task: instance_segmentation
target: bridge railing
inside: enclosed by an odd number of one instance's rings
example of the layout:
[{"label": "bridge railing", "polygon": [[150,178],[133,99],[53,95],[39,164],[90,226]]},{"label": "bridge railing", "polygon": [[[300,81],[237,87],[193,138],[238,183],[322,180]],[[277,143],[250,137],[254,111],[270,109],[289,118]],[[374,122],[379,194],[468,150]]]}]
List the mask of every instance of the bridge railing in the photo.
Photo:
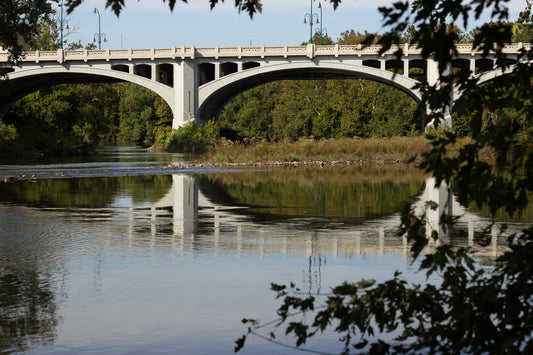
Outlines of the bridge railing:
[{"label": "bridge railing", "polygon": [[[374,45],[364,47],[360,45],[327,45],[319,46],[310,44],[305,46],[289,46],[219,47],[206,48],[186,47],[135,49],[76,50],[38,51],[25,52],[19,61],[28,62],[55,61],[61,63],[68,61],[115,60],[145,60],[186,58],[190,59],[201,58],[213,58],[217,59],[223,57],[233,58],[254,57],[304,57],[313,58],[317,56],[377,56],[382,46]],[[516,54],[522,49],[531,50],[533,44],[527,43],[513,43],[505,45],[503,53]],[[482,53],[478,50],[473,49],[471,44],[458,44],[457,49],[460,54],[469,54],[473,55]],[[417,55],[421,53],[421,49],[405,44],[401,47],[406,55]],[[1,52],[0,57],[0,63],[8,63],[8,53]],[[400,47],[394,46],[382,55],[394,54]]]}]

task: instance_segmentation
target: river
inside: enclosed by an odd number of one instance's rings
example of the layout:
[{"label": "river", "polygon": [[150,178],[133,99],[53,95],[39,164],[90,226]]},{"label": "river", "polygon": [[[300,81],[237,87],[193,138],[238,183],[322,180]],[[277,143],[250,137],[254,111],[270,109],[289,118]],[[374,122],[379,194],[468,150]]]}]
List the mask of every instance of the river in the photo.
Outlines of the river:
[{"label": "river", "polygon": [[[270,283],[294,283],[307,293],[325,292],[343,281],[373,278],[379,281],[389,279],[395,270],[401,270],[411,281],[424,282],[424,277],[416,272],[404,240],[396,234],[399,208],[404,201],[423,195],[426,178],[416,169],[352,167],[249,169],[175,168],[168,165],[189,162],[190,155],[155,153],[132,147],[105,147],[97,155],[80,159],[46,160],[42,158],[14,163],[9,161],[0,162],[0,176],[16,181],[0,184],[0,353],[55,354],[233,354],[234,341],[246,331],[240,320],[245,317],[266,321],[275,319],[275,311],[280,302],[270,290]],[[292,354],[301,352],[278,346],[257,338],[250,338],[242,354]],[[307,346],[334,352],[340,349],[336,335],[326,334]],[[473,238],[466,233],[452,242],[472,245]],[[481,214],[476,220],[485,221]]]}]

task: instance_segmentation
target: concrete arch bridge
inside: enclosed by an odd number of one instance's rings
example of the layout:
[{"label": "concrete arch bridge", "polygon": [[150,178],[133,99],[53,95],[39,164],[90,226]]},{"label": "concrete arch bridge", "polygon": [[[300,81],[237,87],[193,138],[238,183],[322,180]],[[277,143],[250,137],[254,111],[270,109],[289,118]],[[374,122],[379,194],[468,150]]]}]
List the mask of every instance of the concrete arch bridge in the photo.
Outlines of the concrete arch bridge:
[{"label": "concrete arch bridge", "polygon": [[[436,61],[422,59],[420,48],[403,45],[403,57],[399,60],[394,53],[398,48],[393,48],[380,55],[380,46],[342,45],[318,46],[310,44],[303,46],[216,47],[212,48],[176,47],[161,49],[130,49],[34,51],[25,53],[24,57],[14,66],[9,65],[7,53],[0,53],[0,73],[7,74],[8,80],[0,84],[0,120],[16,101],[29,93],[47,86],[63,83],[116,82],[132,82],[155,92],[165,100],[173,112],[173,128],[183,126],[193,121],[204,122],[218,115],[219,111],[230,98],[245,90],[267,82],[288,79],[331,79],[358,78],[372,80],[394,86],[420,102],[420,94],[415,86],[419,79],[425,79],[431,84],[436,82],[438,73]],[[484,57],[467,44],[458,46],[458,54],[451,65],[458,70],[465,70],[471,73],[485,72],[486,80],[505,74],[502,70],[494,69],[495,57]],[[510,61],[517,59],[521,49],[531,50],[531,44],[508,44],[504,50]]]}]

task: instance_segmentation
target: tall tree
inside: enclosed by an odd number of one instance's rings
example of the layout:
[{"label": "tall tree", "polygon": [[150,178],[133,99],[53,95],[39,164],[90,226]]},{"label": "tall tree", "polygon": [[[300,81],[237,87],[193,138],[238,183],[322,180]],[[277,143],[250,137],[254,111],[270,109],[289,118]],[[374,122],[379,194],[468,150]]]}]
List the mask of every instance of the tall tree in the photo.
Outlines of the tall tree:
[{"label": "tall tree", "polygon": [[41,30],[41,23],[50,20],[50,17],[53,12],[52,4],[55,1],[45,0],[2,0],[0,3],[0,46],[9,51],[10,55],[10,60],[14,61],[21,56],[23,51],[33,45]]}]

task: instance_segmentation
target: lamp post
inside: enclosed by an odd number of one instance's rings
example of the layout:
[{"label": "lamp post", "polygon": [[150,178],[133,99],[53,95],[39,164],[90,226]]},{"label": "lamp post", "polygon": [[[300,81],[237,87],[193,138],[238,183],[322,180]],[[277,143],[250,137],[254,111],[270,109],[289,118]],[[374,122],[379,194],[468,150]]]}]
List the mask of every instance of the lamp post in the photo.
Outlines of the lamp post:
[{"label": "lamp post", "polygon": [[310,29],[310,36],[309,43],[312,44],[313,30],[313,22],[316,18],[316,23],[319,24],[318,15],[319,14],[313,13],[313,8],[312,4],[313,0],[310,0],[310,13],[306,13],[304,16],[304,22],[302,23],[306,24],[308,20],[309,21]]},{"label": "lamp post", "polygon": [[319,44],[322,45],[322,39],[324,31],[326,31],[326,36],[327,34],[327,29],[325,28],[323,28],[322,11],[322,7],[320,1],[318,7],[320,10],[320,23],[319,36],[320,40]]},{"label": "lamp post", "polygon": [[60,27],[60,48],[63,49],[63,33],[64,23],[66,23],[66,27],[67,31],[69,29],[68,22],[65,20],[64,19],[63,0],[61,0],[61,4],[59,6],[61,7],[60,18],[59,29]]},{"label": "lamp post", "polygon": [[101,45],[102,39],[103,37],[103,41],[106,42],[106,37],[105,33],[101,33],[101,20],[99,10],[96,8],[94,8],[93,13],[97,14],[98,16],[98,33],[95,33],[94,37],[93,42],[96,42],[96,39],[98,39],[98,47],[99,51],[101,49]]}]

